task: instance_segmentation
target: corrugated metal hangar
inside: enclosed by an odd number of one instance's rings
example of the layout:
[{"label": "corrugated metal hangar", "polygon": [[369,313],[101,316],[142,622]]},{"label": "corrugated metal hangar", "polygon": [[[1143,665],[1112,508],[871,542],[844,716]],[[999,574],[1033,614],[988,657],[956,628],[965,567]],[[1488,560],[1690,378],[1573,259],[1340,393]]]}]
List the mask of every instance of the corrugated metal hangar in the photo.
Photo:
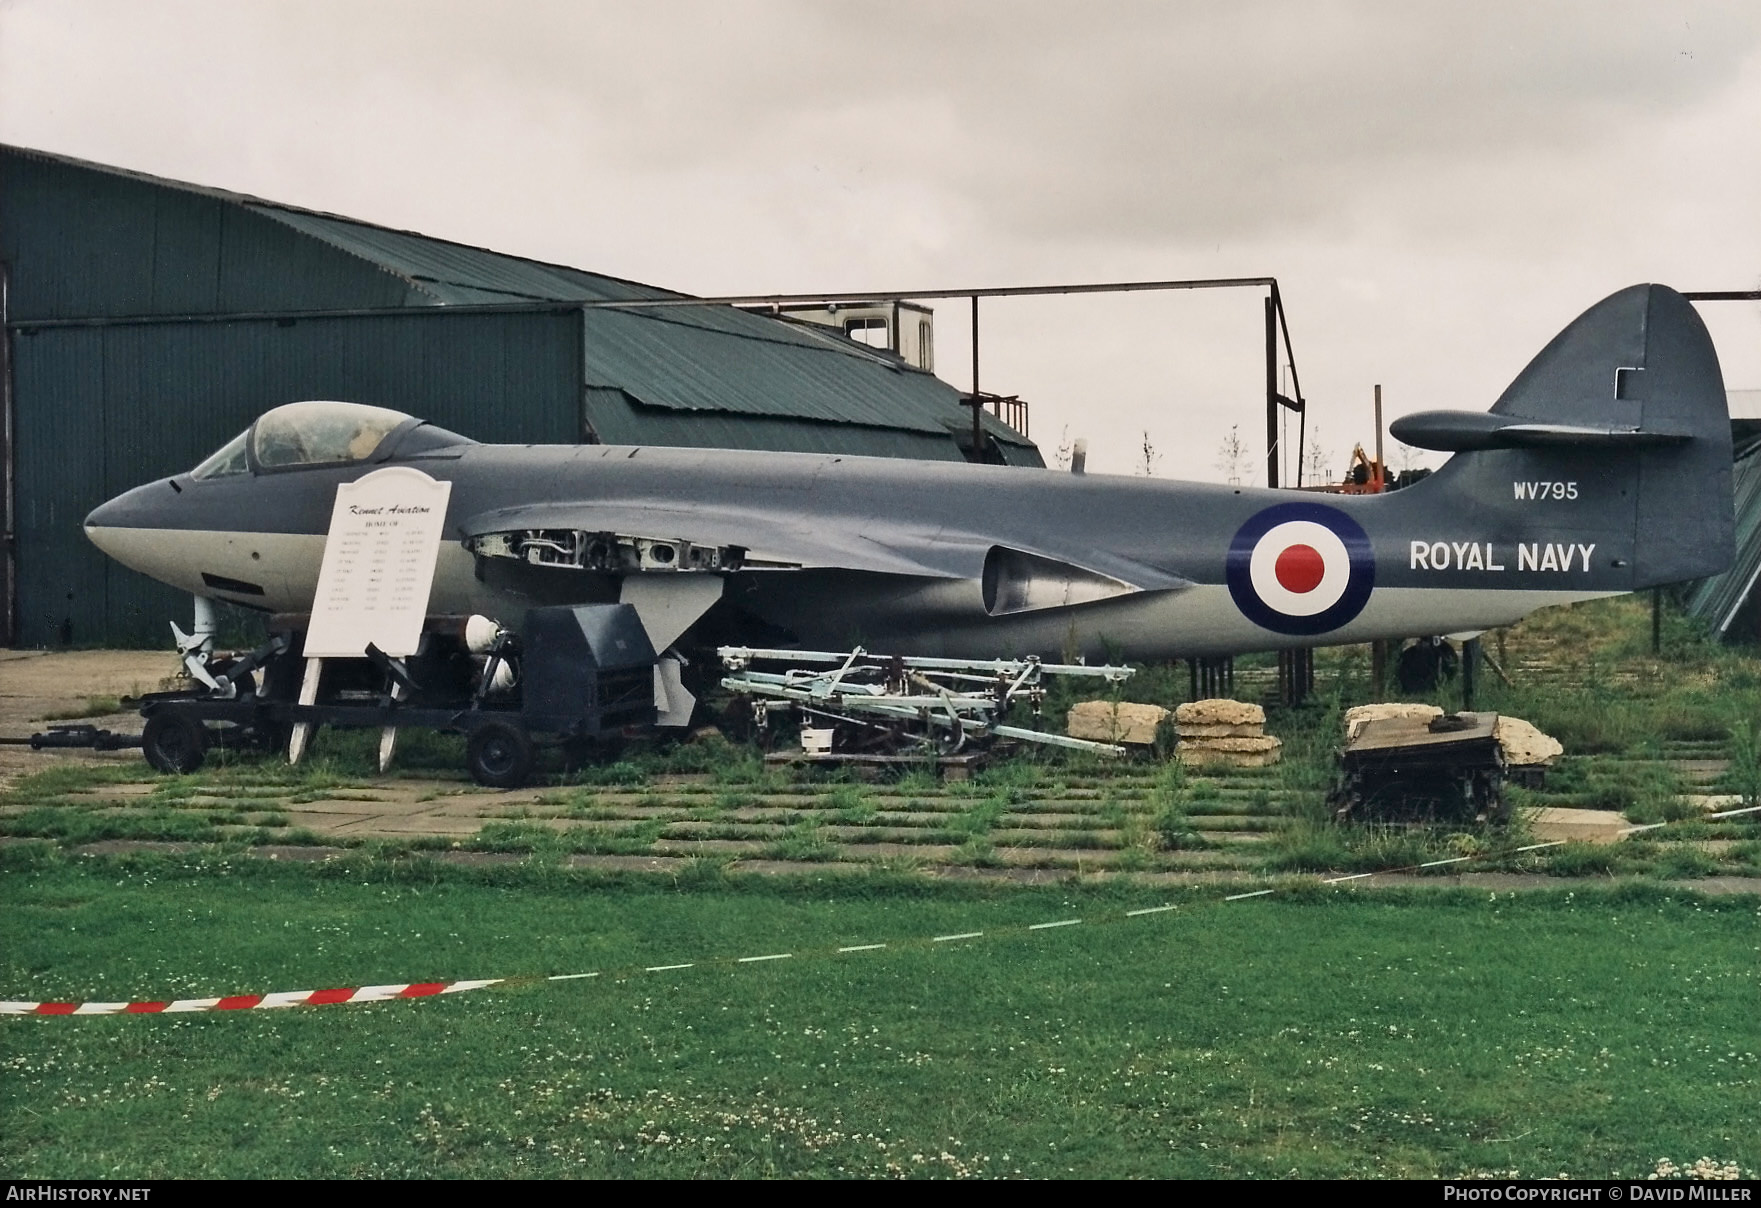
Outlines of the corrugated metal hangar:
[{"label": "corrugated metal hangar", "polygon": [[[0,645],[162,643],[165,621],[187,613],[188,601],[105,558],[84,539],[80,522],[93,506],[133,485],[191,467],[272,406],[306,398],[342,399],[399,408],[483,441],[743,447],[956,460],[970,455],[972,413],[957,390],[896,355],[822,326],[720,305],[625,309],[604,304],[686,297],[653,287],[40,152],[0,146],[0,303],[7,529],[0,569]],[[1026,437],[986,414],[984,460],[1043,465]]]},{"label": "corrugated metal hangar", "polygon": [[1761,580],[1761,390],[1728,390],[1727,396],[1732,422],[1735,463],[1733,473],[1733,496],[1736,526],[1736,547],[1733,565],[1725,573],[1696,583],[1686,597],[1687,612],[1703,621],[1723,641],[1750,643],[1761,637],[1761,594],[1756,589]]}]

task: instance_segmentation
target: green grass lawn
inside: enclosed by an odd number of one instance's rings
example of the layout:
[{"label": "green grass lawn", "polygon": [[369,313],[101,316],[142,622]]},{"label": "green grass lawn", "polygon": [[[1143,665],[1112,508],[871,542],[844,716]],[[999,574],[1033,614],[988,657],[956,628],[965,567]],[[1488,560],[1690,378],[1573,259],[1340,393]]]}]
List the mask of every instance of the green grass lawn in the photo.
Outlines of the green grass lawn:
[{"label": "green grass lawn", "polygon": [[[1447,1176],[1479,1171],[1640,1177],[1661,1158],[1761,1164],[1761,1068],[1755,1011],[1760,936],[1755,898],[1702,899],[1662,888],[1510,895],[1297,893],[1225,904],[1211,891],[1164,899],[1137,888],[983,889],[878,877],[828,886],[786,879],[665,884],[528,869],[440,869],[406,861],[303,868],[213,857],[102,859],[0,852],[0,998],[122,1000],[601,970],[602,979],[498,987],[444,999],[221,1015],[0,1019],[0,1171],[9,1177],[834,1176]],[[786,952],[791,960],[648,973],[642,967]],[[1122,912],[1166,899],[1179,909],[1130,919]],[[1026,924],[1073,917],[1083,925],[1029,932]],[[838,955],[837,946],[882,942],[888,949]],[[969,930],[982,938],[930,944],[930,937]]]}]

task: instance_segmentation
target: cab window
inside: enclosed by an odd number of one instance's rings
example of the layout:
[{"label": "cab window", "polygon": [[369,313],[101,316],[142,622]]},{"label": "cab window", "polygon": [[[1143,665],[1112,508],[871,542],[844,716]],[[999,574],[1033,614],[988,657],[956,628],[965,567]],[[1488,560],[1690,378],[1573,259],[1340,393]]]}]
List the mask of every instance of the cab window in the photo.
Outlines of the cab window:
[{"label": "cab window", "polygon": [[252,451],[259,466],[267,469],[356,462],[369,458],[389,433],[410,419],[405,414],[387,409],[342,402],[310,402],[285,405],[266,413],[257,422],[251,433]]}]

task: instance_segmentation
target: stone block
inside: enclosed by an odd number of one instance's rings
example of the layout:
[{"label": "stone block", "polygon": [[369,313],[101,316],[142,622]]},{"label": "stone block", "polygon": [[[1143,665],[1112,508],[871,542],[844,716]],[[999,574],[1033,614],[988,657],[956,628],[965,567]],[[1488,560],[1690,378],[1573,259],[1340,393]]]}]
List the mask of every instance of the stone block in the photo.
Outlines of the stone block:
[{"label": "stone block", "polygon": [[1180,704],[1174,712],[1177,725],[1244,725],[1263,726],[1265,721],[1264,709],[1256,704],[1225,699],[1209,699]]},{"label": "stone block", "polygon": [[1255,724],[1229,725],[1218,724],[1216,725],[1176,725],[1176,733],[1180,739],[1201,739],[1247,737],[1259,737],[1263,735],[1263,727]]},{"label": "stone block", "polygon": [[1072,737],[1101,742],[1149,745],[1154,743],[1157,729],[1170,715],[1169,710],[1160,706],[1139,703],[1092,700],[1079,703],[1071,708],[1067,716],[1067,734]]},{"label": "stone block", "polygon": [[1272,736],[1261,735],[1252,737],[1228,737],[1182,740],[1179,745],[1180,749],[1205,750],[1226,753],[1250,753],[1277,750],[1282,746],[1281,740]]},{"label": "stone block", "polygon": [[1427,722],[1443,714],[1443,710],[1435,705],[1416,703],[1386,702],[1362,705],[1351,708],[1345,713],[1346,741],[1354,739],[1364,724],[1371,721],[1391,719],[1414,719]]},{"label": "stone block", "polygon": [[1494,737],[1502,746],[1507,764],[1514,766],[1548,766],[1563,753],[1563,744],[1524,720],[1500,715],[1494,725]]}]

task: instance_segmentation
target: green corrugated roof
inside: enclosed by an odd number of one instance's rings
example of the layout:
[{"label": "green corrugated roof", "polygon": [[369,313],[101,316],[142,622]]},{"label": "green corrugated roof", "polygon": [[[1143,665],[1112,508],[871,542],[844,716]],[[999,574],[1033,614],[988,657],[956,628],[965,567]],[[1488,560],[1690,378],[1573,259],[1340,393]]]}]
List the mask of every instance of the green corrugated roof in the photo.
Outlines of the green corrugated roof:
[{"label": "green corrugated roof", "polygon": [[[902,455],[894,449],[937,447],[939,456],[959,457],[952,435],[970,432],[971,414],[954,387],[888,353],[847,339],[837,330],[719,304],[655,309],[584,307],[585,386],[620,390],[634,401],[641,421],[607,422],[605,438],[657,442],[670,432],[678,443],[703,444],[703,439],[682,439],[689,425],[708,433],[710,416],[725,417],[716,428],[732,444],[761,447],[815,447],[837,439],[827,432],[802,433],[800,442],[777,444],[782,424],[843,425],[849,438],[839,451]],[[590,303],[688,298],[674,291],[304,209],[241,194],[21,148],[3,148],[17,154],[205,197],[272,222],[403,283],[402,306],[447,306],[522,303]],[[1032,442],[987,414],[982,422],[1011,464],[1043,464]],[[903,442],[879,439],[887,431],[913,435]],[[634,426],[626,436],[612,437],[608,429]],[[589,394],[589,420],[599,426]],[[683,422],[660,423],[668,414]]]},{"label": "green corrugated roof", "polygon": [[1735,508],[1736,546],[1734,562],[1726,573],[1698,582],[1689,596],[1687,609],[1690,614],[1707,622],[1721,636],[1726,633],[1732,621],[1750,598],[1761,575],[1761,453],[1752,453],[1737,461],[1733,469],[1733,492]]},{"label": "green corrugated roof", "polygon": [[[775,318],[729,306],[707,304],[702,307],[586,309],[586,385],[621,390],[645,406],[664,411],[802,420],[922,433],[946,442],[950,431],[970,429],[970,413],[956,388],[890,354],[847,339],[833,329]],[[590,302],[687,298],[677,292],[331,216],[253,202],[250,209],[343,251],[362,257],[407,280],[418,294],[440,305],[527,301]],[[987,414],[984,428],[1001,443],[1032,449],[1030,441]]]},{"label": "green corrugated roof", "polygon": [[437,304],[474,304],[528,301],[589,301],[677,298],[683,295],[645,285],[442,240],[412,232],[397,231],[362,222],[253,200],[246,204],[252,211],[397,273]]}]

